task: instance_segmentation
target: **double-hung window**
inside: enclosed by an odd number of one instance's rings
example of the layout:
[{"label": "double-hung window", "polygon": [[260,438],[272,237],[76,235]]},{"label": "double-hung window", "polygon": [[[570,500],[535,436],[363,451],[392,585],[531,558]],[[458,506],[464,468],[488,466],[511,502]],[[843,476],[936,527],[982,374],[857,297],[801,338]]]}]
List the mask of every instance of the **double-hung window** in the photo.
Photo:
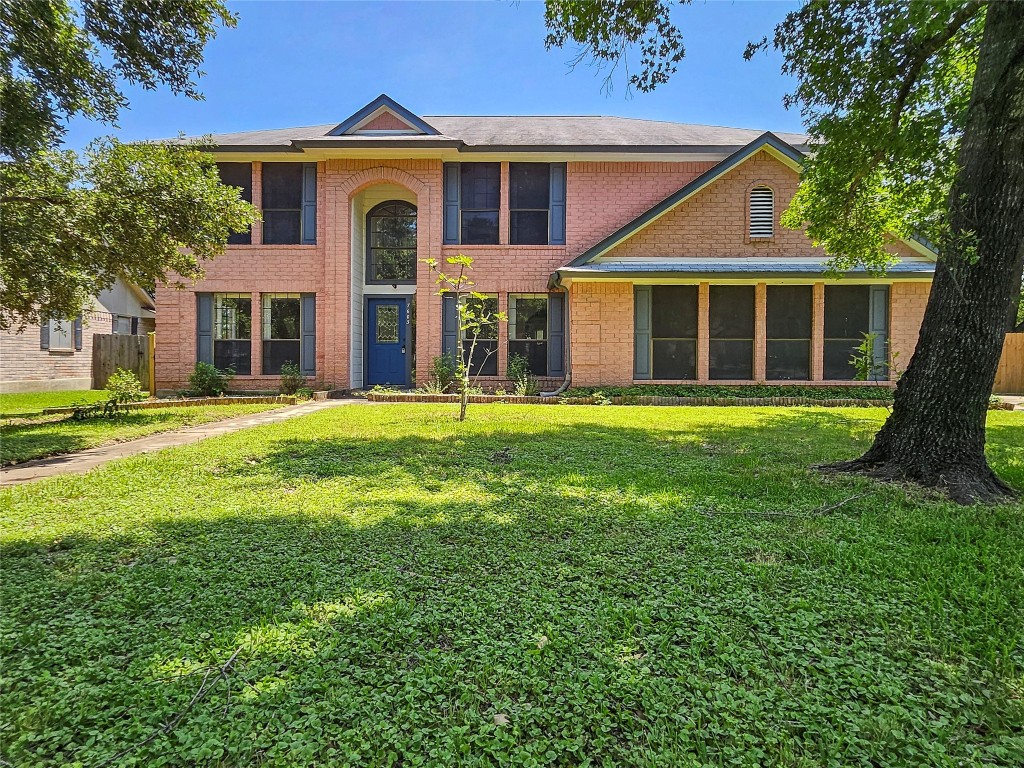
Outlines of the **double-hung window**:
[{"label": "double-hung window", "polygon": [[545,245],[549,243],[550,185],[550,165],[546,163],[509,163],[510,245]]},{"label": "double-hung window", "polygon": [[316,244],[316,163],[300,163],[264,162],[262,168],[263,244]]},{"label": "double-hung window", "polygon": [[[252,203],[252,164],[240,162],[225,162],[217,164],[221,182],[225,185],[240,188],[240,198],[248,202]],[[229,235],[228,244],[251,244],[251,231],[248,227],[244,232],[236,232]]]},{"label": "double-hung window", "polygon": [[[460,329],[460,338],[463,360],[468,362],[470,375],[497,376],[497,342],[498,334],[497,323],[492,320],[475,328]],[[463,300],[474,307],[476,316],[493,316],[498,310],[498,300],[496,296],[488,296],[484,298],[468,297]]]},{"label": "double-hung window", "polygon": [[48,324],[49,336],[48,348],[52,351],[74,351],[75,347],[75,320],[71,319],[51,319]]},{"label": "double-hung window", "polygon": [[262,374],[267,375],[277,375],[281,373],[282,366],[287,363],[299,365],[301,354],[301,295],[297,293],[263,293],[261,309],[262,331]]},{"label": "double-hung window", "polygon": [[509,334],[508,349],[509,359],[516,355],[527,358],[530,372],[535,375],[544,376],[548,375],[548,345],[549,341],[548,312],[549,307],[547,294],[514,294],[509,296],[508,330]]},{"label": "double-hung window", "polygon": [[459,216],[460,234],[460,243],[469,245],[498,243],[498,230],[500,187],[500,163],[462,163],[460,170],[460,212]]},{"label": "double-hung window", "polygon": [[236,375],[251,375],[251,341],[252,333],[251,312],[252,306],[251,295],[247,293],[219,293],[214,295],[214,316],[213,365],[219,369],[233,369]]}]

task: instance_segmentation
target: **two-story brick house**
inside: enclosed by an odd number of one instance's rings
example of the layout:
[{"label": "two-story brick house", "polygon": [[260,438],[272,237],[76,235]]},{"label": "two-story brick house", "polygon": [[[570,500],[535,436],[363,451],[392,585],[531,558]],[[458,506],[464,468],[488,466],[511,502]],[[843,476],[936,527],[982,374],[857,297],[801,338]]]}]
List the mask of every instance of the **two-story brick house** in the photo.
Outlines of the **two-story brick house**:
[{"label": "two-story brick house", "polygon": [[480,343],[476,366],[483,386],[502,386],[510,354],[525,354],[545,387],[555,388],[570,378],[573,385],[619,385],[639,382],[825,383],[852,380],[851,352],[866,332],[888,341],[905,366],[914,348],[936,258],[921,242],[892,241],[898,262],[882,279],[860,272],[836,278],[826,274],[826,255],[801,232],[780,227],[779,218],[796,190],[805,136],[611,117],[512,117],[418,116],[383,95],[338,124],[213,136],[213,149],[225,182],[238,186],[263,214],[263,223],[234,237],[225,254],[207,265],[205,278],[188,289],[160,288],[157,355],[158,388],[181,388],[198,359],[235,368],[234,388],[274,389],[283,361],[297,362],[308,376],[341,389],[426,381],[433,358],[459,348],[454,302],[442,296],[424,260],[464,253],[474,258],[474,286],[510,318]]}]

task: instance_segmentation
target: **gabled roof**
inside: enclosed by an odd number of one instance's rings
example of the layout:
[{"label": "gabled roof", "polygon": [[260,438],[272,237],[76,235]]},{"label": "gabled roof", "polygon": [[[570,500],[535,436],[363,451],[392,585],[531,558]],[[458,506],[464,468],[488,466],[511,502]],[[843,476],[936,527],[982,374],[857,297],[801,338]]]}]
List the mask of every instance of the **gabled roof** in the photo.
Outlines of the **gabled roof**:
[{"label": "gabled roof", "polygon": [[582,266],[605,253],[657,220],[705,187],[762,150],[766,150],[797,171],[801,166],[805,155],[771,132],[766,132],[687,184],[677,191],[608,236],[571,261],[567,266],[572,267]]},{"label": "gabled roof", "polygon": [[389,113],[409,127],[410,131],[422,135],[439,135],[439,131],[409,110],[398,103],[385,94],[381,94],[375,99],[350,116],[325,134],[329,136],[341,136],[354,132],[383,113]]}]

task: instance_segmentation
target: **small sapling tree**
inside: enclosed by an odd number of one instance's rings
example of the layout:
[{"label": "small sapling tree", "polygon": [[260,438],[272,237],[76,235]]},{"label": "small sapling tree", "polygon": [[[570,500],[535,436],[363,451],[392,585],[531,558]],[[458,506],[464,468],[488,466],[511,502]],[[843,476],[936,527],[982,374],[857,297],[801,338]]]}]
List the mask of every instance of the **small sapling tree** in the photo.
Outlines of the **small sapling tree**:
[{"label": "small sapling tree", "polygon": [[[460,396],[459,422],[465,420],[472,374],[474,367],[478,372],[496,349],[487,349],[482,360],[477,359],[478,342],[482,337],[507,319],[507,315],[492,308],[487,296],[474,290],[474,284],[467,273],[472,270],[473,258],[462,254],[445,258],[445,262],[452,268],[450,272],[442,271],[440,263],[436,259],[430,258],[423,260],[435,276],[435,281],[439,288],[438,295],[451,297],[455,302],[460,341],[456,352],[457,384]],[[465,339],[469,344],[462,344],[460,339]]]}]

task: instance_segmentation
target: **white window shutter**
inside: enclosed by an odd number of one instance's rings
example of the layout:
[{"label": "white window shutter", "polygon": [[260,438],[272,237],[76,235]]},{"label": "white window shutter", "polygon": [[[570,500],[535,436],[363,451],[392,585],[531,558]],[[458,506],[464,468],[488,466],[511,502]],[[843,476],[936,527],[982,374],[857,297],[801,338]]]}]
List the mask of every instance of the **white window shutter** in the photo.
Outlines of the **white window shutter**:
[{"label": "white window shutter", "polygon": [[771,238],[774,234],[774,191],[768,187],[757,187],[750,191],[749,228],[749,238]]}]

